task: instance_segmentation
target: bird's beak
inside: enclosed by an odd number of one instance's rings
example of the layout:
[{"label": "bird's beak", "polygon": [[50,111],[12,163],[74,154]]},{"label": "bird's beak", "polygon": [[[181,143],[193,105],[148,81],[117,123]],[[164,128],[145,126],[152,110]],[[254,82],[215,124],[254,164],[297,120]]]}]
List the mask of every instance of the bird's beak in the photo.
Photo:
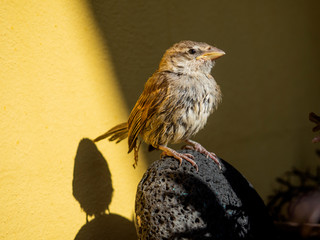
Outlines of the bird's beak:
[{"label": "bird's beak", "polygon": [[204,53],[196,58],[197,60],[201,59],[208,60],[214,60],[226,54],[225,53],[225,52],[217,48],[213,48],[207,52]]}]

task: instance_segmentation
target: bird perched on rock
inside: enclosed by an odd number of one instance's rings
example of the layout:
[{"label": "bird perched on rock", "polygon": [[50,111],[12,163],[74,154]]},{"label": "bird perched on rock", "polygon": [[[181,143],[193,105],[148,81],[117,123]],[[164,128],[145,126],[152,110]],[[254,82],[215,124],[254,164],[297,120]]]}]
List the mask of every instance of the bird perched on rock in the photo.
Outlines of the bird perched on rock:
[{"label": "bird perched on rock", "polygon": [[116,140],[117,143],[128,137],[129,153],[134,149],[135,157],[134,168],[137,164],[138,156],[138,152],[141,142],[140,138],[146,143],[151,145],[155,148],[163,151],[163,155],[171,156],[177,159],[181,164],[183,159],[189,162],[198,170],[197,165],[192,154],[184,153],[180,153],[166,146],[171,143],[187,142],[187,148],[195,150],[213,159],[220,167],[220,163],[216,155],[208,151],[197,142],[190,140],[198,131],[204,127],[210,114],[216,109],[221,100],[221,92],[218,85],[210,73],[216,59],[224,55],[226,52],[202,42],[186,41],[182,41],[175,44],[165,52],[160,62],[158,70],[150,77],[146,83],[143,91],[133,109],[127,122],[119,124],[94,140],[96,142],[108,137],[110,141]]}]

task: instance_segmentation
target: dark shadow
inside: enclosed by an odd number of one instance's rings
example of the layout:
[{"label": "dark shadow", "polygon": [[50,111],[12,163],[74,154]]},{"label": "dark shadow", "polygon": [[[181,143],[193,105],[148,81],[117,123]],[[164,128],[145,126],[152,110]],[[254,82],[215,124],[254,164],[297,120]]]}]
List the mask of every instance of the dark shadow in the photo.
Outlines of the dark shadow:
[{"label": "dark shadow", "polygon": [[[228,204],[224,206],[221,205],[221,196],[226,197],[225,193],[220,192],[218,187],[215,192],[205,183],[201,180],[193,175],[184,173],[179,173],[175,175],[174,180],[178,184],[182,184],[184,191],[188,193],[186,196],[180,195],[175,196],[180,204],[186,208],[191,206],[200,213],[200,217],[205,223],[206,227],[179,232],[177,232],[172,235],[172,239],[215,239],[220,236],[223,236],[223,239],[243,239],[246,235],[246,240],[251,233],[248,233],[248,224],[249,220],[247,215],[242,206],[240,207],[233,204]],[[239,199],[234,199],[232,203],[238,203]],[[223,189],[224,191],[228,189]]]},{"label": "dark shadow", "polygon": [[84,139],[80,141],[75,159],[73,179],[73,194],[75,198],[80,204],[81,208],[85,211],[87,215],[91,216],[95,216],[103,214],[107,210],[109,205],[111,202],[113,190],[112,185],[111,174],[106,161],[95,145],[90,139]]},{"label": "dark shadow", "polygon": [[[76,239],[86,240],[87,239],[137,239],[133,222],[130,221],[116,214],[106,214],[112,199],[112,194],[113,192],[111,174],[107,162],[94,143],[89,139],[82,139],[79,144],[75,158],[73,180],[72,184],[73,190],[73,195],[80,204],[80,207],[85,211],[87,223],[81,228],[76,237]],[[88,221],[88,216],[94,216],[93,220]],[[122,238],[118,236],[124,236]]]},{"label": "dark shadow", "polygon": [[[213,192],[209,185],[193,175],[182,173],[177,174],[176,179],[184,187],[186,192],[192,193],[183,198],[180,197],[182,205],[186,206],[191,204],[195,209],[201,213],[201,217],[206,224],[206,228],[178,233],[173,237],[195,239],[212,239],[212,237],[222,236],[226,239],[271,239],[275,237],[274,227],[263,201],[248,181],[233,167],[227,162],[222,160],[224,166],[223,175],[225,179],[221,180]],[[232,188],[235,195],[226,201],[224,200]],[[220,204],[223,203],[229,202],[229,204]]]},{"label": "dark shadow", "polygon": [[118,239],[123,240],[133,240],[137,239],[136,235],[135,228],[132,222],[118,215],[112,214],[107,214],[109,215],[104,215],[97,217],[93,220],[84,225],[79,231],[74,240],[110,240],[114,239],[114,240]]},{"label": "dark shadow", "polygon": [[[265,234],[265,238],[275,235],[275,229],[271,218],[265,205],[263,201],[251,184],[244,178],[242,174],[233,167],[227,162],[223,161],[224,167],[225,165],[224,175],[233,190],[239,199],[241,199],[242,205],[242,211],[249,217],[249,221],[251,224],[251,235],[256,236],[260,233],[264,233],[267,228],[268,232]],[[259,212],[259,214],[256,213]]]}]

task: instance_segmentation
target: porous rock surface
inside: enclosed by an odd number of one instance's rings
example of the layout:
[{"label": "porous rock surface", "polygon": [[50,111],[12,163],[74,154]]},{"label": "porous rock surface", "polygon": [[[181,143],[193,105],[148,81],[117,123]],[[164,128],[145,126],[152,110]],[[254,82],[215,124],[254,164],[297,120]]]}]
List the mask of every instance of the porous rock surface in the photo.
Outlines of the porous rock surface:
[{"label": "porous rock surface", "polygon": [[263,202],[256,192],[241,174],[225,161],[221,160],[222,170],[210,159],[197,152],[189,150],[183,150],[180,152],[188,152],[194,156],[199,168],[198,173],[192,165],[184,160],[180,167],[178,161],[170,157],[165,157],[153,163],[146,172],[138,185],[135,208],[136,216],[136,227],[138,238],[142,240],[153,239],[267,239],[273,239],[273,227],[267,213]]}]

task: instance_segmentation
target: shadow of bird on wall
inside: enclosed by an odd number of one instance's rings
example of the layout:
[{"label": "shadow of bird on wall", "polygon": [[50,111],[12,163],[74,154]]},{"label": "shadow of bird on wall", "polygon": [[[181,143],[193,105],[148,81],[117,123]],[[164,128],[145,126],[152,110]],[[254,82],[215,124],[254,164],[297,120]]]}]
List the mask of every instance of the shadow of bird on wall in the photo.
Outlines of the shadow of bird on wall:
[{"label": "shadow of bird on wall", "polygon": [[[75,238],[76,240],[97,239],[136,239],[136,234],[133,222],[132,222],[121,216],[109,213],[109,208],[112,198],[113,191],[111,175],[107,162],[94,143],[89,139],[85,138],[80,141],[77,151],[74,164],[74,169],[72,185],[73,189],[73,195],[78,202],[86,214],[86,223],[79,231]],[[89,216],[94,218],[89,221]]]}]

